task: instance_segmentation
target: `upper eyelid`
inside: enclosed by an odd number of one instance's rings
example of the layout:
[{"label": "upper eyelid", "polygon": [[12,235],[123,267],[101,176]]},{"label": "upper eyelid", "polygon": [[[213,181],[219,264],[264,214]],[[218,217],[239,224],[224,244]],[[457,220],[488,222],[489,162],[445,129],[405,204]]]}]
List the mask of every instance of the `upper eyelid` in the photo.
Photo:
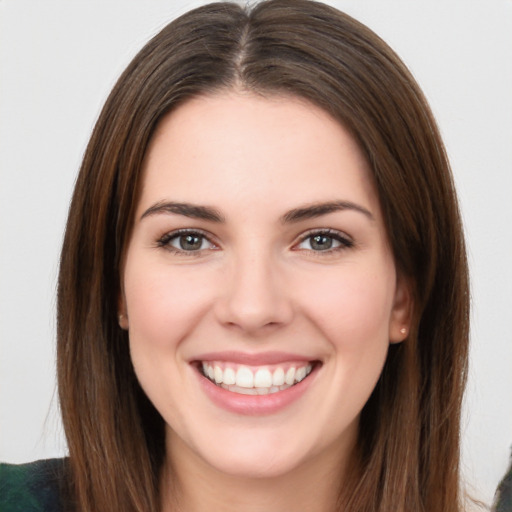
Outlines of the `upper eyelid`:
[{"label": "upper eyelid", "polygon": [[[199,235],[203,237],[210,243],[217,248],[219,245],[214,236],[210,233],[206,231],[199,228],[180,228],[165,233],[157,239],[157,243],[160,244],[164,241],[167,243],[171,240],[181,235],[190,234],[195,234]],[[188,252],[187,250],[183,252]]]},{"label": "upper eyelid", "polygon": [[316,228],[307,231],[301,234],[298,238],[299,242],[301,242],[312,236],[317,235],[325,235],[334,237],[338,236],[340,238],[353,243],[354,241],[352,237],[346,233],[342,231],[330,228]]},{"label": "upper eyelid", "polygon": [[197,234],[202,236],[206,238],[211,241],[212,238],[215,238],[213,234],[200,228],[181,228],[169,231],[163,234],[160,238],[161,239],[166,237],[171,238],[184,234]]}]

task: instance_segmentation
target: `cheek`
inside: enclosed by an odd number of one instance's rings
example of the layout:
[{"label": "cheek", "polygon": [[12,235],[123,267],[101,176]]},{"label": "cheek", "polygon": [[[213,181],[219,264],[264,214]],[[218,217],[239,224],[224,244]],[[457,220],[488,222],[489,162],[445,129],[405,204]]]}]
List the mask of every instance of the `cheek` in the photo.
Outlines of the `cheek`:
[{"label": "cheek", "polygon": [[162,347],[179,343],[193,327],[206,310],[209,298],[211,294],[208,281],[202,278],[202,272],[192,272],[185,268],[160,268],[152,272],[150,265],[146,266],[142,265],[134,268],[127,265],[125,276],[125,297],[129,322],[130,338],[136,340]]},{"label": "cheek", "polygon": [[389,345],[389,324],[394,298],[394,272],[376,273],[358,272],[354,271],[340,274],[338,279],[323,280],[315,287],[308,300],[308,315],[311,321],[321,333],[321,337],[329,343],[331,356],[325,369],[331,384],[329,393],[325,398],[326,415],[330,418],[334,434],[341,428],[346,428],[347,422],[356,418],[368,399],[378,380],[387,356]]},{"label": "cheek", "polygon": [[192,273],[184,267],[179,268],[162,265],[155,265],[140,259],[132,264],[128,260],[124,275],[124,290],[129,327],[129,340],[131,359],[140,384],[149,398],[169,424],[180,425],[182,421],[181,409],[178,405],[182,396],[187,392],[185,384],[189,367],[183,364],[183,347],[182,343],[193,330],[204,314],[210,292],[199,272]]},{"label": "cheek", "polygon": [[307,294],[303,294],[305,307],[314,324],[320,328],[327,339],[334,345],[342,347],[346,350],[362,351],[378,344],[389,344],[389,324],[394,298],[395,281],[393,269],[380,272],[370,272],[353,267],[330,273],[329,278],[317,279],[305,287],[311,291]]}]

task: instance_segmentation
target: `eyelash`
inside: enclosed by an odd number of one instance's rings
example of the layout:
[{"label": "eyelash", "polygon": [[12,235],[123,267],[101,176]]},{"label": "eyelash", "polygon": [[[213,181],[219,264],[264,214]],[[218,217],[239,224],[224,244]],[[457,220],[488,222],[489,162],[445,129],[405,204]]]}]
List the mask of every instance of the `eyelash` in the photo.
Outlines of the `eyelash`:
[{"label": "eyelash", "polygon": [[180,249],[171,245],[172,241],[182,236],[191,235],[202,239],[202,241],[206,240],[213,248],[217,248],[216,244],[211,241],[209,235],[201,230],[195,229],[181,229],[167,233],[157,240],[157,247],[163,248],[174,254],[178,255],[191,256],[196,257],[201,255],[203,249],[197,250],[188,250]]},{"label": "eyelash", "polygon": [[339,243],[339,246],[332,248],[332,247],[325,250],[301,249],[299,248],[295,250],[306,250],[317,256],[319,256],[336,253],[354,247],[354,242],[348,236],[336,230],[330,229],[322,229],[320,230],[312,230],[304,234],[296,246],[301,244],[309,239],[313,239],[315,237],[323,237],[331,239]]},{"label": "eyelash", "polygon": [[[298,243],[294,245],[294,250],[307,251],[318,256],[331,254],[354,247],[354,243],[349,237],[338,231],[330,229],[323,229],[319,230],[312,230],[302,235]],[[171,245],[172,241],[177,239],[182,236],[190,235],[199,238],[204,242],[205,240],[211,245],[210,249],[216,249],[217,245],[211,241],[209,234],[197,229],[180,229],[166,234],[156,241],[157,247],[166,249],[174,254],[195,257],[200,256],[205,249],[193,250],[188,250],[180,249]],[[303,248],[295,248],[309,239],[313,239],[315,237],[324,237],[330,239],[339,243],[339,246],[333,248],[331,247],[325,250],[318,250]]]}]

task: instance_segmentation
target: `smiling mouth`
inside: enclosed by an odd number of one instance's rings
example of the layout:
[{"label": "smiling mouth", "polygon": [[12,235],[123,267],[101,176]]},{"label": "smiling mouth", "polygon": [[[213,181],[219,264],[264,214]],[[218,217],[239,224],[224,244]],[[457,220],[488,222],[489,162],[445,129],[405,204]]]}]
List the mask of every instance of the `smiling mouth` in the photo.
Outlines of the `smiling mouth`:
[{"label": "smiling mouth", "polygon": [[257,367],[217,361],[202,361],[198,366],[200,373],[217,386],[232,392],[247,395],[264,395],[276,393],[291,388],[309,376],[317,363],[312,362],[289,363],[282,365],[273,365]]}]

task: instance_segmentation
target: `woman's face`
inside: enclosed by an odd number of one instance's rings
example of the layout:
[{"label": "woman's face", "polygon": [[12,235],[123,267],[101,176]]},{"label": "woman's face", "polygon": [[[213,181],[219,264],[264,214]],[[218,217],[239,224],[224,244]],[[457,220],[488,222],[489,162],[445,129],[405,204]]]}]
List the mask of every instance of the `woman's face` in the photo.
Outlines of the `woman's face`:
[{"label": "woman's face", "polygon": [[376,192],[360,149],[348,132],[325,112],[307,102],[289,97],[264,98],[247,93],[226,92],[190,100],[162,120],[146,154],[142,191],[125,260],[120,308],[122,327],[128,329],[132,361],[142,388],[165,420],[169,454],[174,464],[195,463],[227,473],[248,476],[277,476],[321,461],[344,461],[356,441],[359,414],[379,378],[390,342],[399,342],[408,317],[409,293],[396,273]]}]

